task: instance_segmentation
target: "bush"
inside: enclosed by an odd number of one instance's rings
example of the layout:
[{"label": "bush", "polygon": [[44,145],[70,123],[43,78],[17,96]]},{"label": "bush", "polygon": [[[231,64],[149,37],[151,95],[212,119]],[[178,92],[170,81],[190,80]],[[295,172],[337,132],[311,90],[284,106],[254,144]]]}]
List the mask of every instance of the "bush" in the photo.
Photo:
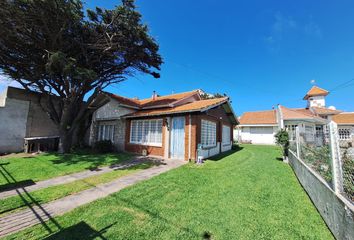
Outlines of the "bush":
[{"label": "bush", "polygon": [[109,140],[100,140],[102,141],[97,141],[94,146],[94,150],[99,153],[108,153],[113,151],[113,145],[111,141]]},{"label": "bush", "polygon": [[276,142],[276,144],[281,146],[283,151],[283,156],[286,157],[288,156],[289,144],[289,136],[288,132],[284,129],[282,129],[278,131],[275,136]]}]

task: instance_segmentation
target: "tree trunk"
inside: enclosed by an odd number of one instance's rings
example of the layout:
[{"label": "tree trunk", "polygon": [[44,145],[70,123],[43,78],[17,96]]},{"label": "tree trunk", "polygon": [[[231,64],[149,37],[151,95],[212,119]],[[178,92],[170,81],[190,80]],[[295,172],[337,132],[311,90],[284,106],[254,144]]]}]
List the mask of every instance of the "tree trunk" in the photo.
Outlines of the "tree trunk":
[{"label": "tree trunk", "polygon": [[60,136],[59,147],[58,152],[61,153],[69,153],[71,149],[72,143],[72,137],[73,137],[71,132],[66,130],[60,130]]}]

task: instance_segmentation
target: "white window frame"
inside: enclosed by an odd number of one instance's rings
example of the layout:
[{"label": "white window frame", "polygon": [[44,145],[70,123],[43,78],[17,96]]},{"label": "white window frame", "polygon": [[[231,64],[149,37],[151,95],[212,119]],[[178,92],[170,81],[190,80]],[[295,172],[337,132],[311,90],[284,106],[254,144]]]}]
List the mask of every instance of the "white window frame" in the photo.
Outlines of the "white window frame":
[{"label": "white window frame", "polygon": [[201,143],[204,149],[205,148],[209,148],[217,146],[217,141],[216,137],[217,132],[216,127],[216,123],[212,121],[206,120],[201,120]]},{"label": "white window frame", "polygon": [[231,143],[231,127],[227,125],[224,125],[223,123],[222,128],[222,143],[224,146],[232,144]]},{"label": "white window frame", "polygon": [[129,142],[132,144],[144,145],[151,146],[162,147],[162,141],[163,123],[163,119],[146,119],[142,120],[132,120],[130,126],[130,138]]},{"label": "white window frame", "polygon": [[[109,140],[113,143],[114,143],[115,127],[116,126],[112,123],[108,124],[99,124],[97,130],[97,141],[100,141]],[[107,134],[107,130],[108,132],[108,137]]]},{"label": "white window frame", "polygon": [[289,134],[289,139],[293,141],[296,139],[296,128],[299,126],[296,124],[288,124],[290,125],[286,125],[285,127],[287,131]]}]

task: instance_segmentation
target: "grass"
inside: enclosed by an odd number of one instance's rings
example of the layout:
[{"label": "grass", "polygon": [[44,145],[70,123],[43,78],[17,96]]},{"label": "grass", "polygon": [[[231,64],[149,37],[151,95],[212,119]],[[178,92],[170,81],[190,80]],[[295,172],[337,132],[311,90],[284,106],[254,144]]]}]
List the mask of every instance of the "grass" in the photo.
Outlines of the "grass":
[{"label": "grass", "polygon": [[277,159],[281,154],[277,147],[245,145],[242,149],[227,156],[220,156],[201,165],[189,164],[122,190],[105,198],[83,206],[55,219],[60,226],[59,228],[50,221],[48,223],[51,233],[41,225],[35,226],[8,237],[6,239],[71,239],[116,239],[282,239],[333,239],[323,220],[298,182],[290,167]]},{"label": "grass", "polygon": [[[87,152],[77,152],[79,153],[69,154],[45,153],[37,155],[30,155],[26,157],[18,157],[0,158],[0,163],[4,167],[0,166],[0,172],[2,177],[0,177],[0,188],[5,188],[13,182],[30,181],[34,182],[60,176],[95,168],[102,166],[119,163],[130,159],[132,155],[127,153],[111,154],[94,154]],[[3,174],[4,168],[6,169],[13,179],[9,178],[5,178]]]},{"label": "grass", "polygon": [[101,184],[109,182],[126,175],[136,172],[140,170],[149,168],[152,164],[146,162],[130,167],[126,169],[116,170],[106,173],[90,177],[65,184],[50,187],[31,192],[27,194],[22,192],[20,197],[18,195],[1,200],[0,211],[0,217],[13,212],[21,210],[31,205],[42,204],[88,189]]}]

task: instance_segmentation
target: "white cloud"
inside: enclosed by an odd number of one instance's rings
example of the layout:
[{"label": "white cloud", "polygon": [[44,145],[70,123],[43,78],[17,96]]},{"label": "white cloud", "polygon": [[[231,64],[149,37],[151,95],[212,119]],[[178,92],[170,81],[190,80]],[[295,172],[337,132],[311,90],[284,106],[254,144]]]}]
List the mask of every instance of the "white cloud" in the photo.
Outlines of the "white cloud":
[{"label": "white cloud", "polygon": [[274,16],[274,22],[271,27],[271,31],[270,31],[269,35],[264,38],[265,41],[270,44],[273,44],[283,39],[283,36],[292,30],[297,28],[297,22],[290,16],[285,16],[279,12],[277,12]]},{"label": "white cloud", "polygon": [[267,44],[267,48],[274,52],[279,51],[283,41],[300,37],[307,36],[313,37],[321,39],[323,35],[320,26],[315,22],[311,16],[305,21],[300,21],[299,19],[295,19],[291,16],[285,15],[280,12],[278,12],[273,15],[274,20],[269,29],[269,33],[263,37],[264,42]]}]

